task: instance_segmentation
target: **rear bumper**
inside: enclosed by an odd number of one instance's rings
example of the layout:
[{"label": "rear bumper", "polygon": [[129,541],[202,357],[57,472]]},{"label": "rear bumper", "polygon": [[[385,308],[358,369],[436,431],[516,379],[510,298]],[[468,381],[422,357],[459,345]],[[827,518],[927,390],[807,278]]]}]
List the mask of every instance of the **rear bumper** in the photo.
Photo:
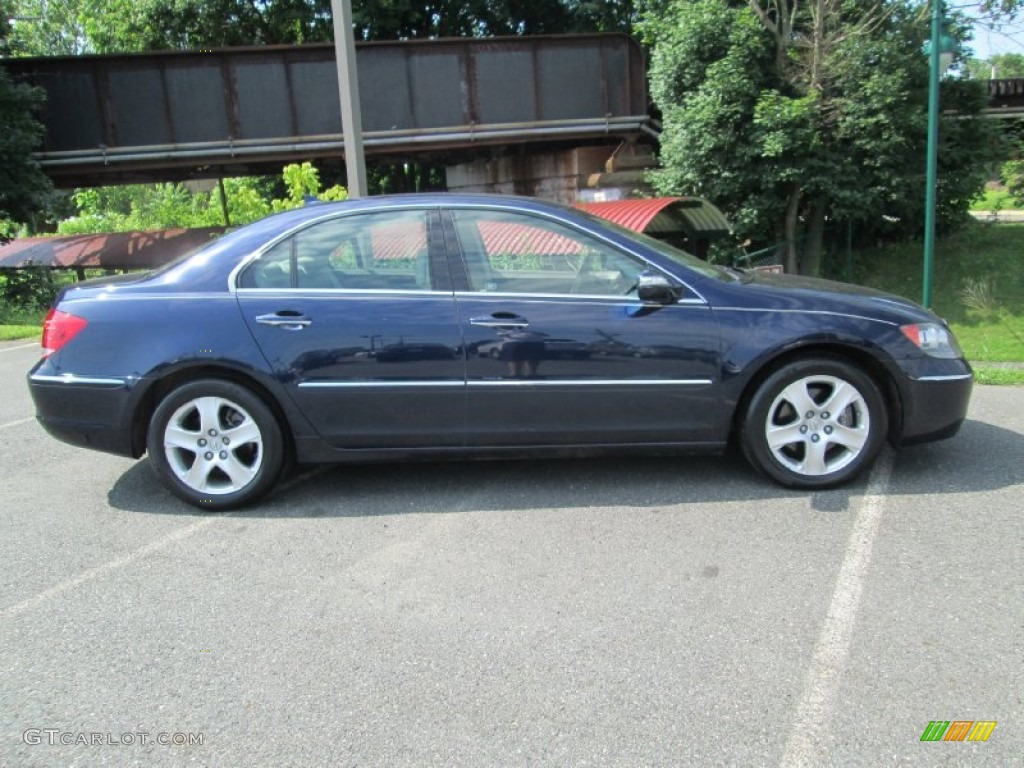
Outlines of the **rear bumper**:
[{"label": "rear bumper", "polygon": [[902,431],[898,443],[902,445],[910,445],[949,438],[956,434],[966,416],[973,385],[973,375],[968,364],[964,361],[960,371],[905,379],[904,386]]},{"label": "rear bumper", "polygon": [[52,376],[30,373],[28,379],[29,390],[35,404],[38,422],[49,434],[62,441],[73,445],[125,456],[134,457],[129,413],[132,382],[126,379],[77,377],[68,375]]}]

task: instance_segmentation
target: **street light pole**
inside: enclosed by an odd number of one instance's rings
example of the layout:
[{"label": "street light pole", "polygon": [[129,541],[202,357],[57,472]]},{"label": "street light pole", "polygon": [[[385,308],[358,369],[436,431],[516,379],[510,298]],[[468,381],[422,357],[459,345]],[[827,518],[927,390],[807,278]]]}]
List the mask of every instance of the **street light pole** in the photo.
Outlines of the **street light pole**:
[{"label": "street light pole", "polygon": [[356,63],[351,0],[331,0],[341,113],[348,192],[350,198],[364,197],[367,193],[366,170],[362,136],[361,111]]},{"label": "street light pole", "polygon": [[941,0],[932,0],[931,27],[931,39],[929,61],[930,70],[929,85],[926,186],[923,283],[922,304],[929,309],[931,302],[935,238],[935,219],[937,172],[939,108],[940,52],[941,34]]}]

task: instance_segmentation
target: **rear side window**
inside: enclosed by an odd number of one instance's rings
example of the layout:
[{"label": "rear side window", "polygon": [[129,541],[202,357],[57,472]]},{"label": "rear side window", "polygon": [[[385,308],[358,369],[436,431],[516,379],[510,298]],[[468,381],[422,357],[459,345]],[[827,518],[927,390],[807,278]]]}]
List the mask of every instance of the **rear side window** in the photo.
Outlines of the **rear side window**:
[{"label": "rear side window", "polygon": [[316,223],[275,244],[245,268],[238,280],[238,288],[270,289],[405,290],[427,290],[431,289],[428,265],[427,230],[427,211],[413,210],[350,215]]}]

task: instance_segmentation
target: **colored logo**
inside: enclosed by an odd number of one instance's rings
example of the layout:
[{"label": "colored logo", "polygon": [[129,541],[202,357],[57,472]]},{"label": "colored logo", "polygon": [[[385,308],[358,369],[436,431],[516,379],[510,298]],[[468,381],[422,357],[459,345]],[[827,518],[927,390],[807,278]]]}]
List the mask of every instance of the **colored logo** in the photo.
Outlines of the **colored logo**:
[{"label": "colored logo", "polygon": [[930,721],[921,737],[920,741],[987,741],[996,726],[997,721]]}]

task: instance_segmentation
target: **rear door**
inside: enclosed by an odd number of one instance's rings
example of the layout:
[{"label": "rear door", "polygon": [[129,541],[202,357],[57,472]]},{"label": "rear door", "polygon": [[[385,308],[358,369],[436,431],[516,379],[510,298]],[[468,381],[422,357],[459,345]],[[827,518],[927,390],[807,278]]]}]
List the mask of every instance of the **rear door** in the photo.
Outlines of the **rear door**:
[{"label": "rear door", "polygon": [[476,445],[632,444],[712,441],[721,406],[714,399],[714,386],[720,377],[718,329],[712,312],[700,296],[684,287],[680,302],[663,306],[645,304],[636,297],[637,278],[650,265],[608,242],[558,220],[527,212],[481,208],[456,208],[444,220],[450,249],[461,254],[462,275],[454,272],[457,308],[467,355],[467,442]]},{"label": "rear door", "polygon": [[464,367],[461,336],[436,209],[409,208],[380,212],[361,212],[314,222],[271,246],[239,273],[236,292],[241,311],[264,356],[293,399],[323,439],[339,449],[461,445],[464,431]]}]

